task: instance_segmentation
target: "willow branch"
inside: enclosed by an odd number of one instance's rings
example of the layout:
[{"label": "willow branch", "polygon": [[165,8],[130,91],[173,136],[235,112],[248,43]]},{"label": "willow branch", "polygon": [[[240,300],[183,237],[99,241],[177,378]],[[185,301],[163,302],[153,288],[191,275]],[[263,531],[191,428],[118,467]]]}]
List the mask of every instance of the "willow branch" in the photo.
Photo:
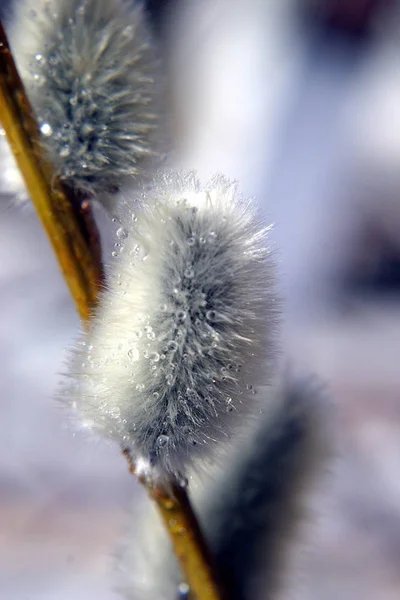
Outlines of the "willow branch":
[{"label": "willow branch", "polygon": [[[13,59],[4,28],[0,21],[0,119],[34,205],[52,244],[62,271],[83,321],[87,322],[96,303],[103,276],[100,245],[97,229],[92,216],[90,204],[86,198],[80,198],[57,179],[50,164],[44,158],[40,142],[40,132]],[[185,489],[173,480],[165,487],[154,487],[147,481],[141,480],[159,509],[192,594],[199,600],[223,600],[211,556]],[[124,452],[129,464],[131,473],[136,474],[130,455]]]},{"label": "willow branch", "polygon": [[[190,503],[186,487],[182,486],[176,479],[171,479],[166,486],[157,485],[153,486],[147,479],[139,476],[139,481],[145,486],[151,497],[156,504],[170,537],[174,550],[190,588],[191,598],[195,597],[199,600],[221,600],[226,598],[220,585],[214,562]],[[131,473],[135,474],[135,467],[129,451],[122,451],[128,461]]]},{"label": "willow branch", "polygon": [[15,65],[4,29],[0,21],[0,119],[32,200],[53,247],[63,274],[83,320],[88,319],[97,297],[102,278],[101,261],[93,250],[96,246],[93,242],[98,234],[90,217],[88,206],[84,206],[64,188],[54,175],[52,167],[44,158],[40,141],[40,132],[31,107]]}]

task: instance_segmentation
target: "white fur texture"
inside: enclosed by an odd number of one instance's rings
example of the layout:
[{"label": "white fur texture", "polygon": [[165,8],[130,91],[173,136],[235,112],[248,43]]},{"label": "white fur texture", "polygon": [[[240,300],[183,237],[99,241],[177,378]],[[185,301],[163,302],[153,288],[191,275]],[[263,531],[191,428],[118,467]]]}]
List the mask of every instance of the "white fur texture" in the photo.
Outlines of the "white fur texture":
[{"label": "white fur texture", "polygon": [[156,131],[159,124],[160,91],[154,51],[145,20],[142,5],[128,0],[19,0],[10,27],[10,39],[17,63],[38,119],[43,135],[43,143],[57,174],[72,187],[90,193],[118,189],[122,178],[141,175],[146,172],[150,157],[158,153]]},{"label": "white fur texture", "polygon": [[[329,448],[328,407],[317,387],[308,380],[290,377],[273,391],[263,390],[266,410],[247,432],[246,436],[224,460],[224,465],[214,476],[194,487],[191,497],[215,557],[216,565],[230,600],[264,600],[276,597],[288,569],[290,551],[294,549],[300,526],[304,520],[307,506],[307,495],[317,476],[322,474]],[[153,507],[149,507],[147,517],[135,518],[118,561],[119,592],[127,600],[174,600],[179,597],[186,598],[184,594],[178,595],[179,586],[182,581],[181,574],[159,516]]]},{"label": "white fur texture", "polygon": [[274,284],[274,267],[269,238],[270,227],[262,227],[253,203],[242,199],[235,185],[219,175],[203,187],[193,173],[182,175],[168,173],[160,174],[153,188],[141,198],[138,218],[129,209],[122,219],[107,287],[90,327],[90,333],[81,340],[73,354],[69,370],[75,382],[72,398],[88,426],[116,439],[144,464],[158,466],[161,471],[184,471],[188,462],[213,443],[230,435],[235,424],[241,423],[244,413],[253,411],[258,407],[256,387],[269,381],[271,352],[274,346],[277,312]]},{"label": "white fur texture", "polygon": [[0,163],[1,167],[0,176],[0,194],[7,197],[17,204],[25,204],[29,199],[29,195],[8,142],[4,130],[0,129]]}]

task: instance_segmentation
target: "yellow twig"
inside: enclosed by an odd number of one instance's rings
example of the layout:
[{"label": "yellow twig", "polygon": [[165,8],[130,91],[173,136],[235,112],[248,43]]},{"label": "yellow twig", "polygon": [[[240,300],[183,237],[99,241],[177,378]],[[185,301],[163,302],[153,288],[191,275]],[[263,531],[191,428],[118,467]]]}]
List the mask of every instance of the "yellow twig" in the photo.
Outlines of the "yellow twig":
[{"label": "yellow twig", "polygon": [[[208,548],[189,500],[187,489],[175,480],[171,480],[164,486],[158,484],[153,487],[146,479],[139,477],[139,481],[145,486],[156,504],[169,534],[174,550],[190,588],[191,597],[200,600],[220,600],[225,597],[222,591],[212,557]],[[128,451],[124,451],[130,467],[130,471],[135,474],[135,466]]]},{"label": "yellow twig", "polygon": [[[0,21],[0,118],[33,202],[52,244],[64,275],[83,321],[87,321],[96,302],[102,279],[102,265],[97,230],[92,218],[89,201],[75,197],[55,178],[50,164],[43,159],[41,148],[39,130],[14,62],[3,27]],[[217,583],[217,578],[212,559],[185,489],[173,480],[165,487],[152,487],[148,481],[142,481],[159,510],[171,539],[176,554],[193,596],[199,600],[221,600],[223,596]],[[129,462],[131,472],[135,473],[130,454],[123,452]]]}]

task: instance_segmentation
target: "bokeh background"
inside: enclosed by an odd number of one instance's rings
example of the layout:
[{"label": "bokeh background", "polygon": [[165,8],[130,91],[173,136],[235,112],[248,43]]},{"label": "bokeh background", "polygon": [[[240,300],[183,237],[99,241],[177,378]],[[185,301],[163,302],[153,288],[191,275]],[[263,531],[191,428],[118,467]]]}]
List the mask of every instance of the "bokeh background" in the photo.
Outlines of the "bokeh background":
[{"label": "bokeh background", "polygon": [[[148,9],[168,70],[170,110],[176,147],[171,159],[178,165],[197,169],[205,176],[219,170],[239,180],[244,193],[258,197],[266,214],[273,222],[284,308],[282,354],[292,365],[319,375],[329,388],[335,411],[336,456],[322,481],[310,492],[310,513],[280,597],[308,600],[396,600],[400,593],[400,39],[400,5],[392,0],[149,0]],[[14,206],[3,192],[0,205],[0,598],[15,600],[116,600],[112,579],[112,552],[124,530],[132,498],[138,506],[146,500],[129,474],[117,448],[100,441],[86,441],[72,430],[54,400],[66,350],[78,331],[79,321],[44,234],[31,208]],[[4,15],[11,4],[3,1],[0,5]]]}]

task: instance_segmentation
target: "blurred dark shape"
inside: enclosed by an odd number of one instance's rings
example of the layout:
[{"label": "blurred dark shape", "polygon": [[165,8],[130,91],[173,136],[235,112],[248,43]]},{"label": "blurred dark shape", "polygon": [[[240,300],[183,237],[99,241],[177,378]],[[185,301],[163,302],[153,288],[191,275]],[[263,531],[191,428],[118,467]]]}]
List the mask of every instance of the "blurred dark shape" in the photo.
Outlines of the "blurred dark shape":
[{"label": "blurred dark shape", "polygon": [[146,0],[146,11],[148,15],[150,23],[152,27],[154,32],[159,36],[163,37],[164,33],[164,28],[168,19],[168,15],[170,12],[172,7],[177,4],[177,0]]},{"label": "blurred dark shape", "polygon": [[340,286],[344,293],[357,296],[373,297],[390,294],[400,295],[400,246],[399,242],[390,238],[385,230],[381,229],[377,221],[371,220],[363,225],[358,244],[358,251],[349,263],[341,277]]},{"label": "blurred dark shape", "polygon": [[361,41],[368,39],[373,27],[374,23],[383,11],[388,10],[393,4],[393,0],[307,0],[303,6],[303,15],[306,19],[307,25],[313,27],[320,29],[331,35],[340,35],[353,38]]},{"label": "blurred dark shape", "polygon": [[0,18],[5,19],[3,18],[7,17],[9,10],[12,4],[12,0],[0,0]]}]

